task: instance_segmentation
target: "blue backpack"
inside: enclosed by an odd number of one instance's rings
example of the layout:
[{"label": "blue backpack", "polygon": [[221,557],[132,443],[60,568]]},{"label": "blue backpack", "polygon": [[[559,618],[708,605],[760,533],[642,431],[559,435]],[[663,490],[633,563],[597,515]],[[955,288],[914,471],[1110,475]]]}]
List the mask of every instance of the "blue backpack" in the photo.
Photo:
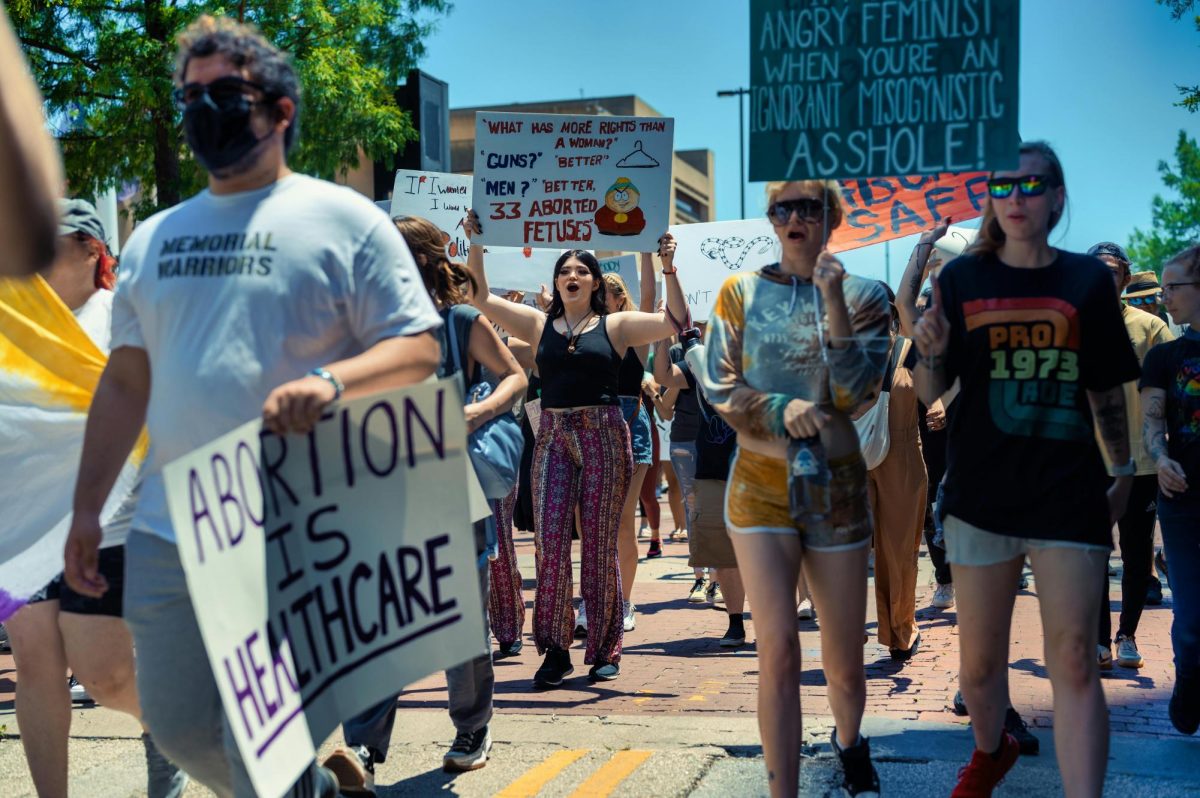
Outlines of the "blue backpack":
[{"label": "blue backpack", "polygon": [[[510,493],[517,482],[524,441],[520,426],[511,411],[505,411],[485,423],[468,437],[468,452],[484,494],[490,500],[502,499]],[[450,353],[450,362],[460,377],[460,383],[464,390],[464,403],[469,404],[479,402],[491,394],[492,386],[486,381],[479,381],[467,388],[466,363],[463,352],[467,347],[462,338],[470,335],[471,326],[479,313],[469,306],[459,305],[450,308],[446,315],[446,332]]]}]

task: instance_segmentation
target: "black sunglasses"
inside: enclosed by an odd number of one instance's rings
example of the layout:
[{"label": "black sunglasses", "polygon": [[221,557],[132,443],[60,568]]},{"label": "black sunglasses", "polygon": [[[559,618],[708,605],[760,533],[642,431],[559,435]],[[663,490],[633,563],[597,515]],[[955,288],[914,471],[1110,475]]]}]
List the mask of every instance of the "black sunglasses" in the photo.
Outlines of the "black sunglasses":
[{"label": "black sunglasses", "polygon": [[787,224],[794,212],[801,222],[814,222],[820,220],[825,209],[825,202],[819,198],[806,197],[792,200],[776,201],[769,206],[767,213],[773,223],[781,226]]},{"label": "black sunglasses", "polygon": [[183,110],[197,102],[207,102],[218,110],[226,111],[236,108],[243,102],[252,105],[262,102],[246,96],[248,91],[258,91],[266,95],[266,89],[260,84],[234,76],[227,76],[215,80],[208,84],[190,83],[173,90],[172,97],[178,108]]},{"label": "black sunglasses", "polygon": [[1008,177],[992,177],[987,182],[989,195],[994,199],[1004,199],[1010,197],[1015,190],[1019,190],[1021,195],[1027,197],[1042,196],[1053,182],[1048,176],[1036,174],[1029,175]]}]

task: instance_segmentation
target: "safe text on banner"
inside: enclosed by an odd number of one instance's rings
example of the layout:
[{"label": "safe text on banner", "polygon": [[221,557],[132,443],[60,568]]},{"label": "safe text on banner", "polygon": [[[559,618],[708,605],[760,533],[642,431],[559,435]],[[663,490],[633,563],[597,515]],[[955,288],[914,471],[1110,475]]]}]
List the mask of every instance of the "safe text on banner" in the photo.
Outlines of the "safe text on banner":
[{"label": "safe text on banner", "polygon": [[939,0],[928,2],[837,0],[752,0],[750,6],[750,180],[759,181],[791,179],[864,177],[1011,168],[1017,164],[1019,0]]},{"label": "safe text on banner", "polygon": [[[982,214],[988,172],[839,181],[845,214],[842,224],[831,232],[828,249],[836,253],[921,233],[950,217],[957,222],[978,218]],[[686,271],[686,294],[694,319],[706,320],[721,285],[730,274],[756,269],[778,261],[780,252],[774,229],[767,218],[672,226],[671,231],[677,242],[677,260]]]},{"label": "safe text on banner", "polygon": [[250,422],[167,466],[164,472],[171,515],[190,594],[227,717],[257,794],[271,798],[283,794],[312,760],[316,747],[339,723],[425,675],[476,657],[486,650],[471,520],[473,502],[461,500],[474,477],[465,453],[466,433],[459,388],[451,379],[333,405],[310,435],[281,437],[262,431],[260,421]]},{"label": "safe text on banner", "polygon": [[474,168],[473,205],[483,225],[482,243],[514,246],[651,251],[668,225],[673,151],[673,119],[657,117],[587,116],[477,112]]}]

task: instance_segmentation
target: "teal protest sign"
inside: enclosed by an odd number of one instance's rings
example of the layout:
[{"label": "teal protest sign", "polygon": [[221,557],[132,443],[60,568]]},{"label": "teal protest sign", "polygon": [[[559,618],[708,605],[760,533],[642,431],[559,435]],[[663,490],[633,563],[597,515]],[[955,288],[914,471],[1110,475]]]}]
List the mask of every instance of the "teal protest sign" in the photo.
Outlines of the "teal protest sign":
[{"label": "teal protest sign", "polygon": [[1012,168],[1017,162],[1019,0],[751,0],[750,180],[864,178],[885,175],[913,175]]}]

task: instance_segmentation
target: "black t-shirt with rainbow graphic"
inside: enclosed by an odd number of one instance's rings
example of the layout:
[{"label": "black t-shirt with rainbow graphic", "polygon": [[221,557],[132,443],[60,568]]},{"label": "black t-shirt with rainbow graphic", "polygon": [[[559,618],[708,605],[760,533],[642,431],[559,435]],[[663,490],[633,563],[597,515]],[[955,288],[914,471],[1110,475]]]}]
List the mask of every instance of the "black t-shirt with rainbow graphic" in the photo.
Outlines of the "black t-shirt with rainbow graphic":
[{"label": "black t-shirt with rainbow graphic", "polygon": [[1096,258],[1060,251],[1050,266],[1034,269],[1010,267],[991,254],[963,256],[951,262],[939,276],[943,307],[952,329],[946,369],[949,382],[962,379],[962,391],[950,420],[945,511],[975,526],[998,534],[1112,546],[1106,491],[1109,480],[1095,439],[1088,391],[1103,391],[1138,378],[1139,366],[1123,322],[1118,298],[1109,270]]}]

